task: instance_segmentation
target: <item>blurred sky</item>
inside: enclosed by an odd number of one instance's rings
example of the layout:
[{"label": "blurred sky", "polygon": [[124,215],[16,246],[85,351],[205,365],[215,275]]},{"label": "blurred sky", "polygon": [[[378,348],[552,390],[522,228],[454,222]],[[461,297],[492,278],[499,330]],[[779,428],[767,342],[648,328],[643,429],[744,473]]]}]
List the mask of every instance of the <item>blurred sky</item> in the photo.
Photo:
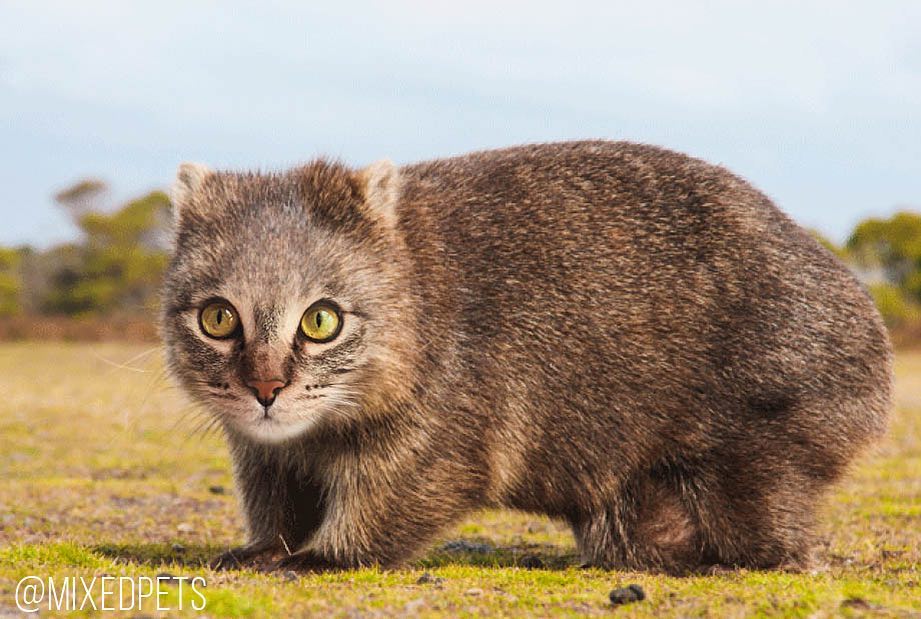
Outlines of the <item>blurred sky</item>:
[{"label": "blurred sky", "polygon": [[663,145],[726,165],[750,179],[801,222],[841,240],[859,218],[921,203],[921,2],[522,2],[469,0],[450,2],[389,0],[385,2],[1,2],[0,17],[0,244],[29,243],[42,246],[75,236],[74,229],[50,198],[53,192],[86,175],[110,180],[116,200],[168,185],[180,160],[197,160],[219,167],[283,167],[326,153],[360,165],[385,156],[404,162],[523,142],[592,137],[635,140]]}]

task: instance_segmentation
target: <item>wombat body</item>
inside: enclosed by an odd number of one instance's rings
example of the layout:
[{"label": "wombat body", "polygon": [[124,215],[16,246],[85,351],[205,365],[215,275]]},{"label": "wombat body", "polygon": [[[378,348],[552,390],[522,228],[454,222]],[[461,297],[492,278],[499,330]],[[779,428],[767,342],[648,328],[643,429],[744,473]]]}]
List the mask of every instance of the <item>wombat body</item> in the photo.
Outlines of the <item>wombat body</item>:
[{"label": "wombat body", "polygon": [[[851,272],[756,190],[724,169],[664,149],[627,143],[576,142],[518,147],[394,168],[382,163],[360,172],[321,160],[278,176],[205,172],[179,174],[179,244],[166,288],[165,331],[174,373],[218,416],[227,402],[195,390],[194,381],[245,382],[249,373],[276,374],[302,392],[348,380],[348,395],[314,410],[310,401],[284,403],[289,386],[278,392],[279,412],[289,407],[311,423],[278,439],[250,432],[238,416],[224,421],[252,540],[231,556],[245,562],[277,551],[282,540],[294,553],[278,566],[310,569],[397,564],[420,552],[442,529],[476,508],[501,506],[549,515],[571,523],[584,564],[678,572],[714,565],[766,568],[805,566],[809,561],[815,510],[824,493],[861,450],[884,431],[890,402],[892,352],[878,312]],[[292,294],[273,268],[306,287],[327,274],[356,308],[352,350],[297,348],[278,309]],[[236,303],[243,326],[234,347],[216,351],[180,317],[198,307],[195,289],[213,285],[216,290],[247,289]],[[225,254],[234,265],[218,285],[213,266]],[[326,265],[321,273],[307,271],[318,260]],[[209,216],[221,211],[221,230]]]}]

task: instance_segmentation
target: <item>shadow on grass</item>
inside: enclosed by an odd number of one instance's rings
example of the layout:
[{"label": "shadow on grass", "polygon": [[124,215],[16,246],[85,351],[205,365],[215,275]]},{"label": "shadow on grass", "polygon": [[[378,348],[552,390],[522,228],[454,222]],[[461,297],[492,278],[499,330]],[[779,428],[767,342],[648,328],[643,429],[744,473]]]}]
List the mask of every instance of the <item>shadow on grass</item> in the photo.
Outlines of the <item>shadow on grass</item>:
[{"label": "shadow on grass", "polygon": [[189,567],[207,567],[211,560],[227,548],[211,545],[180,545],[172,543],[163,542],[146,544],[102,544],[91,547],[95,553],[123,562],[158,567],[169,565],[179,565]]},{"label": "shadow on grass", "polygon": [[424,568],[436,568],[446,566],[467,566],[500,568],[521,567],[532,569],[563,570],[579,565],[579,558],[574,554],[561,553],[560,548],[550,545],[524,544],[509,546],[494,547],[485,541],[466,539],[457,539],[442,544],[432,549],[422,558],[414,562],[416,566]]},{"label": "shadow on grass", "polygon": [[[427,569],[451,566],[464,566],[501,568],[520,567],[536,569],[563,570],[578,565],[578,557],[573,554],[563,554],[558,547],[547,545],[522,545],[495,547],[484,541],[473,539],[457,539],[442,544],[432,549],[421,558],[413,562],[408,566]],[[179,545],[167,542],[143,544],[101,544],[91,547],[92,552],[121,562],[156,567],[176,565],[194,568],[204,568],[217,556],[228,548],[214,545]]]}]

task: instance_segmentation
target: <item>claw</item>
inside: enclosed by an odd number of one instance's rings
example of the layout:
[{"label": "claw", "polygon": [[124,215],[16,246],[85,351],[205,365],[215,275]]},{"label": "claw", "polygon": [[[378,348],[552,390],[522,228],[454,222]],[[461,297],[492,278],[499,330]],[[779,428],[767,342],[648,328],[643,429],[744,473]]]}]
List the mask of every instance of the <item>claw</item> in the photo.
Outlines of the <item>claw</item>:
[{"label": "claw", "polygon": [[260,546],[256,547],[244,546],[243,547],[233,548],[219,555],[211,561],[210,565],[211,569],[218,571],[240,569],[259,562],[267,557],[271,558],[277,551],[276,548]]},{"label": "claw", "polygon": [[232,549],[219,555],[210,562],[209,566],[212,570],[221,571],[242,568],[242,563]]},{"label": "claw", "polygon": [[292,554],[281,559],[274,563],[269,571],[321,572],[330,571],[340,569],[340,567],[313,552],[305,551]]}]

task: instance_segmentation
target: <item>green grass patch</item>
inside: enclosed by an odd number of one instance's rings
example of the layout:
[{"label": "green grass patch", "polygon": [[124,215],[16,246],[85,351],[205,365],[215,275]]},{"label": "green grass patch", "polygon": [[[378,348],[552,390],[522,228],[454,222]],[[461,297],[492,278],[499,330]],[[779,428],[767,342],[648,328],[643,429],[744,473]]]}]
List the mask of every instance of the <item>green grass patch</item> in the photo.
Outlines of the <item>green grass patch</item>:
[{"label": "green grass patch", "polygon": [[[217,573],[206,567],[212,556],[243,540],[242,522],[234,497],[226,448],[216,436],[189,433],[197,414],[165,380],[156,349],[118,344],[25,343],[0,344],[0,526],[0,615],[15,607],[14,590],[19,579],[29,574],[58,578],[74,576],[202,576],[207,581],[205,614],[212,617],[419,615],[438,617],[492,616],[559,616],[704,617],[921,616],[921,353],[899,355],[897,366],[897,405],[888,439],[854,468],[853,474],[832,492],[823,511],[817,571],[803,574],[739,571],[681,578],[650,574],[580,569],[571,533],[563,523],[527,514],[499,511],[477,512],[451,529],[420,559],[398,571],[367,569],[330,574],[295,576],[241,570]],[[643,586],[648,599],[613,611],[607,597],[611,589],[633,583]],[[523,557],[539,557],[542,569],[520,568]],[[29,386],[53,370],[55,379],[36,390]],[[166,601],[177,607],[179,590],[170,584]],[[183,605],[192,616],[190,591],[183,590]]]}]

